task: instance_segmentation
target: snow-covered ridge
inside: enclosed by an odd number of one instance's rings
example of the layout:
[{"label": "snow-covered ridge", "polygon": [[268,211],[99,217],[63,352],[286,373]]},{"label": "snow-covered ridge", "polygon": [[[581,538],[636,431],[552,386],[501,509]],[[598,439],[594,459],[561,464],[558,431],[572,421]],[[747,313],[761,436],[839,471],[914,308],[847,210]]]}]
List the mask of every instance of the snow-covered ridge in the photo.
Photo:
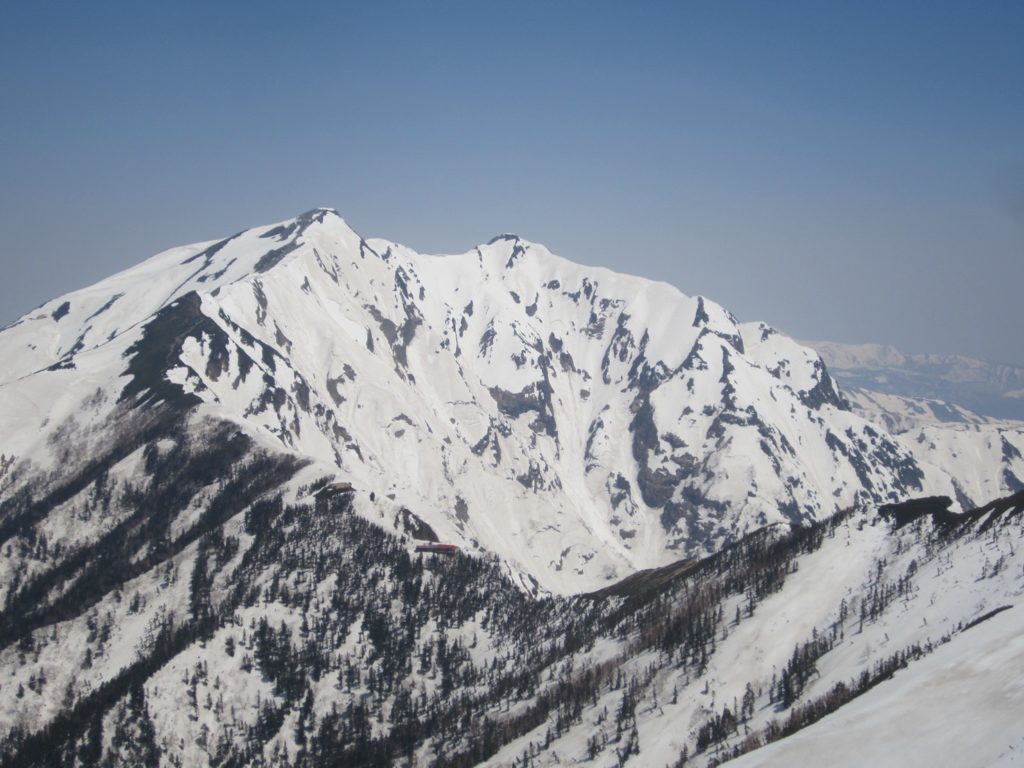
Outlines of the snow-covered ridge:
[{"label": "snow-covered ridge", "polygon": [[82,351],[102,346],[131,331],[158,311],[191,291],[207,294],[230,284],[262,273],[302,245],[302,234],[333,216],[344,226],[337,214],[326,209],[318,209],[281,223],[243,231],[224,239],[169,249],[91,286],[51,300],[14,322],[0,333],[0,352],[8,363],[0,374],[0,384],[17,379],[46,367],[69,360]]},{"label": "snow-covered ridge", "polygon": [[[854,411],[871,421],[882,424],[892,433],[899,434],[921,427],[938,426],[943,427],[965,424],[975,425],[998,424],[1000,420],[980,415],[966,408],[939,400],[927,398],[913,398],[862,389],[843,388],[843,393]],[[1021,428],[1021,423],[1007,422],[1007,426]]]},{"label": "snow-covered ridge", "polygon": [[223,240],[173,249],[84,290],[53,300],[0,333],[0,352],[5,360],[0,416],[11,428],[0,443],[10,465],[67,470],[69,458],[55,449],[60,433],[83,434],[86,446],[106,440],[103,424],[128,405],[166,401],[238,424],[262,446],[298,455],[374,494],[376,514],[395,521],[408,509],[448,541],[497,554],[527,587],[567,593],[594,589],[636,570],[710,552],[769,523],[801,523],[849,506],[894,501],[921,493],[944,493],[967,505],[1013,489],[1013,478],[1024,476],[1019,433],[1006,433],[1008,449],[983,466],[941,451],[941,461],[850,411],[817,354],[761,323],[742,323],[708,298],[687,296],[667,284],[575,264],[514,235],[501,236],[462,255],[426,256],[389,241],[361,238],[332,210],[318,209],[281,223],[250,229]]}]

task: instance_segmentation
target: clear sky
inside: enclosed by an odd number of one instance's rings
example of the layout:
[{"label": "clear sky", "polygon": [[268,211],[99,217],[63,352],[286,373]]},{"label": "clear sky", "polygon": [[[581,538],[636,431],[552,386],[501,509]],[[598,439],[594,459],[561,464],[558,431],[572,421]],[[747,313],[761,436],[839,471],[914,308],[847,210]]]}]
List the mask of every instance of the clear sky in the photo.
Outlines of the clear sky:
[{"label": "clear sky", "polygon": [[500,232],[513,231],[570,259],[669,281],[686,293],[708,295],[745,320],[763,319],[800,338],[893,343],[909,351],[959,352],[1024,365],[1024,325],[1020,299],[1024,265],[1024,2],[523,2],[147,2],[32,2],[0,5],[0,324],[51,297],[102,278],[169,246],[215,238],[319,206],[335,207],[362,235],[386,237],[425,252],[462,252]]}]

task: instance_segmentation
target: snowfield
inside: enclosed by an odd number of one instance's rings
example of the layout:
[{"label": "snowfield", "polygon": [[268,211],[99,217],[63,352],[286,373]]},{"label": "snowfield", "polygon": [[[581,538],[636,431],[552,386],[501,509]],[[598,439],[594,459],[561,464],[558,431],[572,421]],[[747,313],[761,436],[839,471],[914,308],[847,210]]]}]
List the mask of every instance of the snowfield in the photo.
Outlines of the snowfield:
[{"label": "snowfield", "polygon": [[1016,606],[965,633],[840,710],[792,736],[744,756],[729,764],[739,768],[786,765],[891,766],[917,768],[944,764],[975,768],[1024,765],[1024,732],[1020,717],[1024,702],[1024,610]]}]

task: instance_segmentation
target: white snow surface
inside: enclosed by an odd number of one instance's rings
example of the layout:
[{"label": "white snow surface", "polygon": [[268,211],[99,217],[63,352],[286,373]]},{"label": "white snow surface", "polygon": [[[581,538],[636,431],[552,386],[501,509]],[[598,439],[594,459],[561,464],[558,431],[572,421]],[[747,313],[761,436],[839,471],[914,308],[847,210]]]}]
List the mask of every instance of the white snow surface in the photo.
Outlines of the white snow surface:
[{"label": "white snow surface", "polygon": [[939,765],[975,768],[1024,765],[1024,730],[1020,718],[1024,707],[1024,610],[1018,605],[969,630],[834,713],[795,734],[728,763],[736,768],[795,765],[866,766],[892,766],[896,768],[928,768]]}]

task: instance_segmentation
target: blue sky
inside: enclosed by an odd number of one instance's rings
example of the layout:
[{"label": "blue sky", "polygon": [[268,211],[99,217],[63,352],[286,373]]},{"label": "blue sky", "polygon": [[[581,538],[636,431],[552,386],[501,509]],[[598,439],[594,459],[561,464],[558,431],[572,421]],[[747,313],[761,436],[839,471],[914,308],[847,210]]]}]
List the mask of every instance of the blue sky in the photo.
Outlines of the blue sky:
[{"label": "blue sky", "polygon": [[2,6],[0,36],[0,323],[11,320],[49,297],[90,283],[169,246],[221,236],[320,206],[335,207],[361,234],[391,238],[425,252],[461,252],[499,232],[514,231],[569,258],[668,281],[687,293],[711,296],[744,320],[763,319],[798,337],[894,343],[910,351],[956,352],[1024,364],[1019,303],[1024,261],[1024,3],[750,3],[448,2],[388,3],[54,3],[43,1]]}]

